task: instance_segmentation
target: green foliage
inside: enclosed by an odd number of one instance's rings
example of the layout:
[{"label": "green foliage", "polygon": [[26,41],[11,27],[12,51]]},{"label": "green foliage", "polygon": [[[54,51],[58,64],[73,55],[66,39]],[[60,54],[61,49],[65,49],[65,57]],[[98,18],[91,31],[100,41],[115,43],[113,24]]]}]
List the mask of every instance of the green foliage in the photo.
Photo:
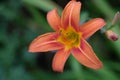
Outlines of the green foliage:
[{"label": "green foliage", "polygon": [[[103,62],[104,63],[104,67],[100,70],[92,70],[80,65],[71,55],[67,62],[65,66],[65,69],[63,73],[59,73],[53,72],[51,68],[51,64],[53,56],[53,52],[39,53],[33,54],[28,52],[28,48],[30,43],[33,39],[39,35],[44,33],[53,31],[47,22],[46,17],[47,12],[55,8],[58,8],[60,14],[65,3],[61,5],[60,1],[54,0],[1,0],[0,3],[0,80],[119,80],[120,70],[120,48],[120,39],[115,42],[108,41],[104,34],[100,34],[100,31],[98,32],[89,39],[89,41],[93,48],[96,53]],[[114,0],[88,0],[83,0],[83,7],[81,13],[81,24],[92,18],[96,17],[103,17],[108,23],[107,28],[111,24],[111,20],[114,16],[114,12],[115,13],[120,10],[120,6],[116,4],[120,4],[120,0],[115,0],[116,1],[114,4]],[[119,23],[113,28],[113,32],[114,31],[120,35],[120,23]],[[66,2],[70,0],[61,0],[62,2]]]}]

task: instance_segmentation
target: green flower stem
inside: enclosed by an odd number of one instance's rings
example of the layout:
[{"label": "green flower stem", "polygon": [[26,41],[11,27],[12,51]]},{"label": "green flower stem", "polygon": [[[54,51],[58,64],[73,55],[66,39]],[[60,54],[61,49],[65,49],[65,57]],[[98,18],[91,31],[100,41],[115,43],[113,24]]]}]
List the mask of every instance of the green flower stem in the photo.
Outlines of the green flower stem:
[{"label": "green flower stem", "polygon": [[75,75],[77,79],[78,80],[84,80],[84,77],[82,71],[83,73],[82,68],[79,62],[72,56],[70,56],[70,65],[72,69],[72,70]]},{"label": "green flower stem", "polygon": [[[113,19],[115,13],[117,13],[113,10],[116,10],[112,8],[106,1],[107,0],[93,0],[93,1],[96,5],[97,8],[101,11],[103,15],[105,15],[106,20],[107,18],[107,24],[111,24],[112,19]],[[116,50],[117,53],[116,53],[120,59],[120,39],[119,39],[115,42],[109,41],[107,42],[113,46],[111,47],[115,49],[113,50]],[[116,26],[115,24],[114,28],[111,29],[118,34],[119,35],[120,35],[119,31],[120,33],[120,29],[117,24]],[[109,25],[105,26],[108,27],[109,27]],[[101,6],[100,7],[100,5],[101,5]]]}]

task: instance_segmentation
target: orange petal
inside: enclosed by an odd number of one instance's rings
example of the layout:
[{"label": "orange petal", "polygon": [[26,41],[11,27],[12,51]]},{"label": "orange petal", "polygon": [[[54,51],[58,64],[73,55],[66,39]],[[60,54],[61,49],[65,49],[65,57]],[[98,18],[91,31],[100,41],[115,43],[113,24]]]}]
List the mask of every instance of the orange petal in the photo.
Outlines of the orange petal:
[{"label": "orange petal", "polygon": [[49,12],[48,11],[47,18],[48,22],[53,29],[55,30],[59,30],[59,28],[61,25],[60,26],[61,22],[60,18],[57,12],[57,9],[55,9],[53,10]]},{"label": "orange petal", "polygon": [[57,35],[54,31],[54,33],[47,33],[39,36],[34,40],[33,41],[30,45],[29,48],[29,52],[41,52],[53,50],[57,50],[63,48],[63,45],[57,42],[56,39]]},{"label": "orange petal", "polygon": [[89,44],[83,39],[81,39],[81,47],[77,48],[74,48],[72,51],[73,56],[82,64],[90,68],[95,69],[99,69],[103,66],[101,62],[97,57]]},{"label": "orange petal", "polygon": [[70,1],[66,6],[62,14],[62,19],[61,17],[62,21],[61,19],[62,26],[66,29],[66,27],[71,26],[75,28],[77,30],[78,25],[79,27],[79,23],[80,19],[79,21],[80,13],[81,3],[79,2],[74,1]]},{"label": "orange petal", "polygon": [[80,31],[83,32],[83,37],[86,39],[90,37],[92,35],[98,30],[102,28],[106,23],[103,19],[99,18],[94,18],[96,19],[93,19],[85,23],[80,27]]},{"label": "orange petal", "polygon": [[60,50],[55,54],[52,65],[53,70],[59,72],[63,72],[64,65],[70,54],[70,51],[67,51],[63,49]]}]

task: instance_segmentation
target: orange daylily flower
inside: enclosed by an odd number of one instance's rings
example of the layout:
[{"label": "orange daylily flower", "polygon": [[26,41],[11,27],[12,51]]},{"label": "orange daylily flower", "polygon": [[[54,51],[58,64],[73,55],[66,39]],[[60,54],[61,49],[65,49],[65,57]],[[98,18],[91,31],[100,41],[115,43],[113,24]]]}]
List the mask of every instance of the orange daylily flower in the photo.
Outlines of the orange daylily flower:
[{"label": "orange daylily flower", "polygon": [[91,20],[87,22],[82,25],[79,24],[79,19],[81,4],[80,2],[76,2],[75,0],[71,0],[66,6],[62,14],[62,16],[61,18],[58,16],[57,9],[51,10],[53,11],[48,12],[47,17],[48,22],[50,25],[55,31],[56,32],[51,32],[38,36],[31,44],[29,48],[29,52],[43,52],[53,50],[58,50],[54,57],[52,65],[53,70],[55,71],[62,72],[66,61],[71,53],[80,63],[90,68],[95,69],[99,69],[103,66],[102,63],[97,57],[94,52],[92,48],[85,39],[89,38],[92,35],[98,30],[104,26],[106,24],[104,20],[100,18],[96,18]]}]

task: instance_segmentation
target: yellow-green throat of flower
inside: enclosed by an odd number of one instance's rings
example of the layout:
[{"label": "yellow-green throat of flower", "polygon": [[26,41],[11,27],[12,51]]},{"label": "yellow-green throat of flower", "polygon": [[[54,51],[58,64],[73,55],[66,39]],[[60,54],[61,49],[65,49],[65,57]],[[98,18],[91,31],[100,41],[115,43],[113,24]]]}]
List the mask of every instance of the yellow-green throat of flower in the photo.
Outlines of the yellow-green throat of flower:
[{"label": "yellow-green throat of flower", "polygon": [[81,32],[77,32],[73,27],[70,26],[66,29],[60,29],[60,34],[57,40],[59,40],[57,41],[65,45],[65,47],[67,50],[74,47],[79,47],[80,45],[80,39],[82,35],[82,33]]}]

